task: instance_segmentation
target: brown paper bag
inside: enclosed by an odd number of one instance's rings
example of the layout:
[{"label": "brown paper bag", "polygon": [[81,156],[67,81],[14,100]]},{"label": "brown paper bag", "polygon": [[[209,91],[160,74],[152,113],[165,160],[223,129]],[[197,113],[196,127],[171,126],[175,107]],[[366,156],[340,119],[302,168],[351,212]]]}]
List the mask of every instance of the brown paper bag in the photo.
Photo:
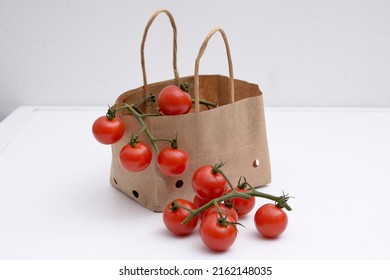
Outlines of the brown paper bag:
[{"label": "brown paper bag", "polygon": [[[195,100],[195,105],[192,111],[186,115],[147,117],[144,121],[153,135],[160,138],[174,138],[177,133],[179,147],[187,152],[191,160],[185,173],[179,177],[168,177],[160,173],[157,164],[157,156],[154,150],[152,162],[145,170],[137,173],[128,172],[122,167],[119,158],[119,153],[121,149],[130,139],[132,132],[136,133],[142,128],[135,117],[123,110],[117,113],[125,121],[126,131],[121,141],[112,145],[111,184],[115,187],[129,196],[148,209],[158,212],[162,211],[165,205],[174,199],[179,198],[193,199],[194,195],[191,183],[193,172],[202,165],[226,162],[223,168],[224,172],[233,183],[237,183],[240,176],[244,176],[254,186],[261,186],[269,183],[271,179],[269,157],[264,114],[263,97],[258,85],[234,79],[230,51],[227,39],[223,30],[219,28],[213,29],[207,36],[200,49],[195,65],[195,76],[179,77],[176,65],[176,28],[172,17],[168,11],[162,10],[155,13],[150,20],[146,28],[141,46],[141,61],[144,77],[144,86],[126,92],[119,96],[116,102],[116,106],[120,107],[123,103],[135,104],[150,94],[158,94],[165,86],[188,82],[191,86],[189,93]],[[169,17],[174,31],[174,57],[173,64],[175,79],[149,84],[146,79],[143,49],[148,29],[156,16],[162,12],[166,13]],[[218,75],[199,75],[199,63],[210,39],[216,32],[220,33],[225,43],[229,69],[229,77]],[[199,99],[218,101],[219,107],[208,109],[199,103]],[[154,112],[155,108],[146,105],[141,108],[143,112]],[[140,140],[150,144],[149,139],[142,133]],[[159,149],[168,144],[159,144]]]}]

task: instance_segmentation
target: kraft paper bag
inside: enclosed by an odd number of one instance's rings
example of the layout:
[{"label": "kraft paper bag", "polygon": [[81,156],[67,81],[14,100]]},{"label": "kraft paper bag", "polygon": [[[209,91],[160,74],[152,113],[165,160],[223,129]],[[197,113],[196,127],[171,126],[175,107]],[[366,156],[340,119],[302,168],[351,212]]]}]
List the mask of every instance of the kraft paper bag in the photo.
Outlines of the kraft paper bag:
[{"label": "kraft paper bag", "polygon": [[[177,134],[179,148],[184,150],[189,154],[190,160],[189,165],[185,173],[178,177],[168,177],[160,173],[157,164],[157,155],[150,144],[153,156],[151,164],[144,170],[136,173],[127,171],[121,166],[119,155],[121,148],[129,142],[132,133],[136,134],[142,128],[136,118],[126,110],[118,111],[117,115],[124,121],[126,128],[125,134],[120,141],[112,145],[112,162],[110,180],[112,185],[136,201],[145,208],[159,212],[173,199],[182,198],[193,200],[194,194],[191,183],[193,174],[198,167],[207,164],[226,163],[223,167],[224,172],[233,183],[237,183],[240,176],[244,176],[251,185],[260,186],[268,184],[271,180],[270,163],[266,131],[263,100],[263,96],[257,84],[250,83],[245,81],[234,79],[230,49],[225,32],[220,28],[213,29],[207,36],[202,44],[195,62],[195,76],[179,77],[176,65],[176,27],[171,14],[165,10],[159,10],[152,16],[147,25],[141,46],[141,62],[144,80],[144,86],[127,91],[119,96],[115,106],[120,107],[123,103],[130,104],[136,104],[145,97],[152,94],[157,96],[164,87],[181,83],[188,83],[190,87],[189,93],[195,100],[193,108],[189,114],[170,116],[156,116],[143,118],[154,137],[174,139]],[[156,16],[161,13],[168,14],[174,33],[174,45],[173,58],[174,79],[150,84],[147,83],[143,50],[148,29]],[[199,75],[199,68],[200,60],[211,37],[217,32],[221,34],[225,44],[229,70],[229,77],[220,75]],[[219,106],[211,109],[199,104],[200,99],[217,102]],[[139,108],[145,113],[155,113],[157,104],[153,105],[144,105]],[[151,144],[144,132],[138,140]],[[170,144],[158,142],[159,149]]]}]

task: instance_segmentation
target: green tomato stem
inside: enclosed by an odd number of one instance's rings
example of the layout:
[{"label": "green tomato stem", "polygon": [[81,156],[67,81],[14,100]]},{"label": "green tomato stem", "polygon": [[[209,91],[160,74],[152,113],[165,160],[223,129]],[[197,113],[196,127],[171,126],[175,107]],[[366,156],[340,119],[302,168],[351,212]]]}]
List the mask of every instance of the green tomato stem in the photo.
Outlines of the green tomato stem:
[{"label": "green tomato stem", "polygon": [[[249,187],[251,191],[247,192],[250,196],[252,196],[265,198],[271,200],[272,200],[277,203],[276,205],[281,208],[286,208],[286,210],[291,211],[292,209],[287,203],[289,197],[285,195],[279,196],[280,197],[275,196],[265,193],[257,191],[246,181],[245,176],[244,178],[244,182],[240,184],[241,180],[241,178],[240,177],[239,184],[239,188],[244,189],[245,187]],[[217,164],[213,167],[216,168],[216,173],[220,173],[225,179],[228,183],[232,191],[234,191],[234,188],[231,182],[220,168],[219,169]],[[220,163],[219,165],[221,168],[224,164]]]},{"label": "green tomato stem", "polygon": [[166,138],[155,138],[153,139],[157,142],[168,142],[172,145],[174,142],[174,140]]},{"label": "green tomato stem", "polygon": [[236,197],[245,199],[249,199],[250,197],[251,196],[246,193],[239,193],[235,191],[233,191],[220,197],[214,199],[210,201],[201,207],[200,207],[195,210],[189,211],[192,213],[181,223],[185,224],[187,223],[193,218],[197,215],[209,208],[222,201],[231,199]]},{"label": "green tomato stem", "polygon": [[[199,104],[205,105],[209,110],[210,108],[211,107],[215,108],[219,106],[218,103],[211,102],[203,99],[200,99],[199,102]],[[192,99],[192,103],[195,103],[195,99]]]},{"label": "green tomato stem", "polygon": [[132,113],[130,114],[134,115],[142,127],[142,131],[145,132],[149,139],[152,145],[156,152],[157,154],[159,151],[159,150],[155,139],[148,128],[143,119],[145,116],[145,114],[140,114],[134,107],[134,105],[129,105],[125,103],[124,102],[123,107],[127,109]]},{"label": "green tomato stem", "polygon": [[[229,186],[232,191],[234,190],[234,187],[230,181],[224,173],[220,168],[217,168],[215,172],[220,174],[224,177],[227,182]],[[220,166],[221,166],[225,164],[220,164]],[[214,168],[216,167],[215,165]]]},{"label": "green tomato stem", "polygon": [[149,102],[152,104],[154,104],[156,101],[156,96],[154,95],[149,95],[147,96],[134,106],[134,107],[138,109],[139,106],[143,104],[145,104]]},{"label": "green tomato stem", "polygon": [[234,198],[239,198],[248,199],[252,196],[259,197],[271,200],[277,203],[277,207],[284,208],[289,211],[293,209],[287,204],[289,197],[284,195],[280,196],[276,196],[261,192],[254,189],[248,192],[242,193],[243,192],[238,192],[233,189],[232,191],[220,197],[214,199],[210,201],[206,204],[200,207],[195,210],[190,210],[191,214],[181,223],[185,224],[188,223],[190,220],[202,212],[220,202]]},{"label": "green tomato stem", "polygon": [[190,212],[193,210],[189,208],[182,205],[175,201],[173,201],[170,208],[169,208],[172,212],[178,209],[179,208],[185,209],[186,210]]}]

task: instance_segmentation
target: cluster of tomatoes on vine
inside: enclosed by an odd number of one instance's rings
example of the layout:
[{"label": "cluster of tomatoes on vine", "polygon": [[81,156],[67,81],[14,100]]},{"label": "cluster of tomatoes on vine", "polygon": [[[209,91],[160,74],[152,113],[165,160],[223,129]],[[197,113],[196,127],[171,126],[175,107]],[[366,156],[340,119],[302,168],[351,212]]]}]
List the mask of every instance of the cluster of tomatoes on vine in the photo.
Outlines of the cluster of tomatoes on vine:
[{"label": "cluster of tomatoes on vine", "polygon": [[[201,219],[199,230],[201,238],[206,246],[212,250],[219,251],[227,250],[236,240],[239,224],[239,218],[250,213],[256,205],[255,197],[262,197],[275,202],[262,205],[255,213],[254,220],[258,232],[265,237],[270,238],[276,237],[283,233],[287,226],[288,219],[284,209],[291,210],[287,202],[290,197],[285,195],[275,196],[257,191],[245,180],[240,179],[236,187],[232,185],[221,169],[224,164],[217,164],[213,166],[207,165],[199,167],[192,176],[192,187],[195,193],[193,201],[178,198],[168,204],[163,211],[163,220],[167,229],[175,235],[187,235],[193,232]],[[186,171],[189,161],[189,155],[183,150],[178,148],[177,138],[171,139],[154,138],[142,118],[152,116],[188,114],[194,101],[188,93],[188,86],[184,85],[177,86],[171,85],[162,89],[157,98],[158,108],[155,114],[145,114],[139,111],[138,106],[125,104],[118,108],[109,108],[107,114],[98,118],[93,124],[92,129],[93,134],[97,141],[103,144],[113,144],[118,142],[123,136],[125,132],[125,126],[122,119],[115,114],[119,110],[128,110],[138,121],[143,127],[136,135],[132,135],[130,140],[121,150],[119,156],[122,166],[127,170],[133,172],[140,172],[149,166],[152,159],[152,152],[147,144],[138,140],[141,134],[145,132],[157,154],[157,165],[162,174],[172,177],[180,176]],[[163,148],[160,152],[156,144],[160,141],[170,142],[170,146]],[[155,102],[156,97],[152,95],[145,98],[140,104],[148,102]],[[214,107],[219,105],[200,99],[201,104]]]},{"label": "cluster of tomatoes on vine", "polygon": [[254,216],[254,221],[257,231],[263,236],[267,238],[275,238],[284,232],[288,223],[288,217],[283,209],[292,210],[287,202],[290,197],[285,195],[275,196],[260,192],[256,190],[242,177],[235,188],[230,182],[221,169],[224,164],[217,164],[213,166],[209,165],[202,166],[196,170],[192,177],[192,187],[195,193],[193,201],[182,199],[176,199],[165,206],[163,213],[163,220],[166,227],[169,231],[175,235],[181,236],[191,234],[200,222],[199,231],[203,243],[210,249],[216,251],[225,251],[235,242],[238,231],[237,226],[240,226],[239,218],[248,214],[253,210],[256,204],[255,197],[260,197],[272,200],[276,203],[267,203],[258,208]]},{"label": "cluster of tomatoes on vine", "polygon": [[[142,129],[137,134],[132,136],[128,143],[121,149],[119,156],[122,166],[127,170],[133,172],[138,172],[143,170],[150,165],[152,158],[152,152],[149,145],[139,140],[139,136],[145,132],[149,138],[152,145],[158,153],[157,158],[157,164],[161,173],[167,176],[174,177],[179,176],[186,171],[189,161],[189,157],[187,152],[178,148],[178,143],[176,138],[172,139],[167,139],[155,138],[150,132],[142,120],[144,117],[164,115],[177,115],[189,113],[192,107],[193,100],[188,93],[188,88],[185,84],[179,86],[171,85],[162,89],[157,98],[158,108],[155,114],[144,114],[139,111],[138,106],[125,104],[118,108],[109,108],[107,114],[98,118],[93,124],[92,129],[93,134],[96,140],[103,144],[113,144],[119,141],[123,136],[125,132],[125,126],[122,120],[116,113],[119,110],[126,109],[135,116],[142,125]],[[161,141],[170,142],[170,146],[166,147],[159,151],[155,143]],[[155,101],[155,96],[148,96],[143,102]]]}]

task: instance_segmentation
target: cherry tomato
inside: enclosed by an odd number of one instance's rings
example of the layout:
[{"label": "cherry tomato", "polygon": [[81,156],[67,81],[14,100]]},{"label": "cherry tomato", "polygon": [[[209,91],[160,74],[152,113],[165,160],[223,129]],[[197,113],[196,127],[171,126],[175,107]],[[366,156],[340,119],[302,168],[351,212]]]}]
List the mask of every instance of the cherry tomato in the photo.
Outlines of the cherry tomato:
[{"label": "cherry tomato", "polygon": [[197,169],[193,175],[192,180],[192,185],[193,189],[197,195],[204,199],[208,199],[210,200],[222,196],[226,191],[228,187],[228,184],[225,178],[219,173],[213,173],[213,167],[209,165],[204,165]]},{"label": "cherry tomato", "polygon": [[188,113],[191,109],[192,105],[192,100],[190,95],[176,86],[171,85],[162,89],[159,95],[157,100],[160,111],[163,115],[175,115],[184,114]]},{"label": "cherry tomato", "polygon": [[120,161],[122,165],[125,169],[129,171],[136,172],[141,171],[148,167],[151,161],[152,157],[152,153],[150,149],[147,145],[142,142],[137,142],[134,147],[130,144],[125,145],[120,152]]},{"label": "cherry tomato", "polygon": [[[200,197],[197,195],[195,195],[193,199],[193,203],[198,207],[196,208],[199,208],[203,206],[209,202],[211,201],[208,199],[204,199]],[[204,212],[204,211],[199,214],[200,218],[203,218]]]},{"label": "cherry tomato", "polygon": [[161,173],[167,176],[175,177],[181,175],[186,171],[189,161],[189,157],[187,153],[183,150],[177,148],[175,149],[170,147],[166,147],[159,152],[157,159],[158,166]]},{"label": "cherry tomato", "polygon": [[225,219],[227,223],[224,224],[220,222],[219,213],[214,213],[208,215],[204,217],[200,225],[200,229],[199,230],[201,238],[203,242],[209,249],[217,251],[224,251],[228,249],[234,242],[237,236],[237,230],[234,225],[228,223],[235,223],[234,219],[229,216]]},{"label": "cherry tomato", "polygon": [[[225,204],[221,203],[219,203],[218,206],[219,206],[223,217],[227,216],[226,215],[230,216],[233,220],[237,222],[238,220],[238,216],[237,211],[233,208],[228,208]],[[208,215],[216,213],[219,215],[218,209],[214,206],[211,206],[211,207],[205,210],[204,213],[203,218],[207,217]]]},{"label": "cherry tomato", "polygon": [[210,199],[204,199],[200,197],[197,195],[195,195],[193,199],[193,203],[199,208],[208,203],[209,201],[210,203]]},{"label": "cherry tomato", "polygon": [[[229,201],[236,210],[239,217],[244,216],[251,212],[255,205],[256,201],[255,197],[251,195],[249,199],[241,198],[233,198]],[[244,193],[247,192],[248,192],[248,190],[236,187],[235,190],[235,191]],[[231,189],[229,189],[229,192],[231,192]]]},{"label": "cherry tomato", "polygon": [[92,131],[94,136],[97,141],[103,144],[112,144],[118,142],[122,137],[124,135],[125,127],[122,120],[118,117],[114,117],[111,121],[107,116],[101,116],[93,122]]},{"label": "cherry tomato", "polygon": [[288,222],[288,217],[284,210],[271,203],[267,203],[269,204],[265,204],[258,209],[255,214],[254,219],[256,227],[259,233],[268,238],[273,238],[278,236],[284,232],[287,226]]},{"label": "cherry tomato", "polygon": [[197,208],[195,204],[187,200],[183,199],[176,199],[175,201],[170,203],[164,208],[163,215],[163,221],[167,229],[171,232],[176,235],[188,235],[194,230],[197,225],[199,218],[200,217],[196,216],[187,223],[182,225],[182,222],[190,215],[189,211],[183,208],[179,207],[175,207],[175,202],[189,209],[194,210]]}]

